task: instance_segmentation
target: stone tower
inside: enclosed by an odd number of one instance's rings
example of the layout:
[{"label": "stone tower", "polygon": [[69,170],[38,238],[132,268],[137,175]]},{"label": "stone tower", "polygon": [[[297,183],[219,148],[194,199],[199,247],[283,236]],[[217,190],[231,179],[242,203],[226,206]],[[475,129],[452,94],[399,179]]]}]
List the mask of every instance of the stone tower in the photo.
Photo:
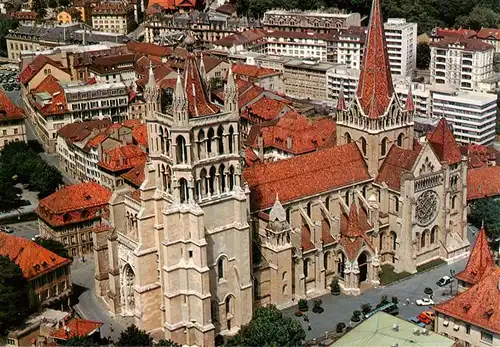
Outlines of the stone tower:
[{"label": "stone tower", "polygon": [[380,0],[374,0],[372,6],[366,46],[363,57],[357,93],[350,105],[346,107],[342,96],[337,105],[337,137],[339,144],[356,142],[364,156],[367,163],[369,172],[372,177],[376,176],[381,165],[390,148],[394,144],[407,149],[413,147],[413,110],[405,109],[394,91],[388,55],[382,16],[381,15]]},{"label": "stone tower", "polygon": [[160,90],[156,84],[156,80],[155,79],[152,64],[150,61],[149,72],[149,76],[148,81],[145,87],[143,95],[146,103],[146,114],[145,112],[146,119],[154,119],[155,113],[159,111],[160,107]]}]

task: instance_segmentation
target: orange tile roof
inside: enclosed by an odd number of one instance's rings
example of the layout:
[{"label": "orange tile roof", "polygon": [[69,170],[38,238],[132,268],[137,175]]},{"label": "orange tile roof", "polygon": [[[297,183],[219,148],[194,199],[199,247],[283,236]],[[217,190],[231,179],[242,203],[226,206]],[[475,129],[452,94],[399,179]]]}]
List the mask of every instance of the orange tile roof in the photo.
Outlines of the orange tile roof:
[{"label": "orange tile roof", "polygon": [[449,164],[455,164],[461,162],[461,155],[460,148],[456,142],[453,134],[445,118],[441,118],[435,130],[428,136],[428,140],[431,144],[436,154],[441,161],[445,161]]},{"label": "orange tile roof", "polygon": [[481,28],[477,34],[477,38],[481,39],[485,39],[500,40],[500,29],[486,28]]},{"label": "orange tile roof", "polygon": [[285,101],[270,98],[264,95],[256,101],[250,105],[241,113],[241,117],[247,119],[253,123],[257,123],[253,118],[257,118],[261,121],[267,121],[272,120],[279,116],[288,110],[291,110],[290,103]]},{"label": "orange tile roof", "polygon": [[490,147],[482,145],[472,144],[461,146],[461,151],[463,155],[467,155],[469,161],[468,165],[469,169],[473,169],[495,165],[497,164],[497,158],[500,158],[500,152],[495,149],[494,147]]},{"label": "orange tile roof", "polygon": [[335,145],[336,141],[336,123],[330,119],[324,119],[312,121],[296,112],[292,111],[273,121],[254,125],[251,129],[248,138],[248,145],[254,148],[259,148],[258,144],[259,136],[262,136],[263,142],[265,148],[276,148],[289,153],[300,154],[311,152],[321,148]]},{"label": "orange tile roof", "polygon": [[145,178],[145,168],[146,160],[143,160],[145,161],[141,163],[127,172],[120,176],[138,188],[141,185]]},{"label": "orange tile roof", "polygon": [[[55,226],[60,226],[97,218],[103,212],[101,208],[106,207],[111,196],[111,192],[103,186],[94,182],[87,182],[66,186],[40,201],[36,211],[37,215],[50,225]],[[82,210],[87,210],[87,214],[81,214]]]},{"label": "orange tile roof", "polygon": [[0,91],[0,121],[5,120],[23,119],[25,116],[24,110],[12,102],[12,100],[2,91]]},{"label": "orange tile roof", "polygon": [[47,63],[62,70],[62,66],[60,63],[53,60],[45,55],[40,54],[30,64],[23,69],[19,75],[19,79],[21,83],[28,83]]},{"label": "orange tile roof", "polygon": [[247,166],[251,166],[252,165],[259,160],[258,156],[257,156],[252,148],[247,148],[245,151],[245,162]]},{"label": "orange tile roof", "polygon": [[453,37],[446,37],[442,39],[437,42],[430,43],[430,47],[447,48],[452,45],[457,45],[462,46],[464,50],[476,52],[474,51],[480,51],[493,50],[494,48],[493,46],[483,41],[475,39],[467,38],[464,36],[455,36]]},{"label": "orange tile roof", "polygon": [[490,266],[494,264],[491,254],[485,230],[483,225],[477,237],[476,242],[473,248],[469,257],[468,262],[464,270],[457,274],[456,278],[470,284],[476,284],[480,280],[486,269]]},{"label": "orange tile roof", "polygon": [[34,105],[39,111],[43,116],[62,114],[69,112],[66,101],[64,91],[60,85],[58,80],[54,77],[52,75],[48,75],[32,93],[33,95],[44,92],[49,94],[53,97],[46,105],[42,105],[35,101]]},{"label": "orange tile roof", "polygon": [[79,318],[73,318],[63,327],[51,333],[51,337],[55,339],[62,340],[67,340],[74,337],[83,337],[87,336],[91,334],[96,330],[100,328],[104,324],[101,322],[81,319]]},{"label": "orange tile roof", "polygon": [[138,144],[143,146],[148,147],[148,142],[147,125],[145,124],[142,124],[135,126],[132,131],[132,134],[133,138]]},{"label": "orange tile roof", "polygon": [[306,252],[316,248],[315,247],[311,240],[311,234],[308,226],[304,224],[302,227],[301,232],[301,243],[303,252]]},{"label": "orange tile roof", "polygon": [[126,145],[119,147],[106,151],[102,160],[98,164],[99,166],[111,171],[116,172],[121,171],[128,170],[138,165],[144,161],[147,157],[146,153],[142,149],[135,145]]},{"label": "orange tile roof", "polygon": [[436,311],[497,334],[500,334],[500,291],[499,287],[500,279],[500,267],[490,266],[484,273],[479,282],[474,285],[469,289],[459,294],[455,297],[445,302],[439,304],[433,307]]},{"label": "orange tile roof", "polygon": [[469,38],[475,36],[476,34],[477,33],[473,30],[469,29],[461,29],[463,28],[457,29],[437,28],[436,27],[435,36],[440,37],[451,37],[464,36]]},{"label": "orange tile roof", "polygon": [[25,278],[29,280],[46,273],[54,270],[60,267],[70,263],[70,260],[62,257],[48,250],[36,243],[30,240],[16,236],[0,232],[0,255],[8,257],[20,267]]},{"label": "orange tile roof", "polygon": [[322,222],[322,240],[324,245],[333,243],[335,240],[333,237],[330,233],[330,227],[329,222],[325,219],[323,219]]},{"label": "orange tile roof", "polygon": [[154,5],[158,5],[166,9],[173,9],[181,7],[182,8],[194,8],[198,5],[196,0],[149,0],[148,7],[149,8],[153,6]]},{"label": "orange tile roof", "polygon": [[372,229],[372,226],[368,223],[366,211],[362,208],[358,208],[355,203],[352,203],[350,207],[348,216],[344,213],[341,214],[340,227],[340,233],[341,237],[339,242],[344,248],[346,255],[349,260],[355,260],[363,244],[366,244],[368,248],[374,250],[366,233],[366,232]]},{"label": "orange tile roof", "polygon": [[500,166],[491,166],[489,167],[485,167],[473,169],[467,171],[467,200],[469,201],[482,198],[500,195]]},{"label": "orange tile roof", "polygon": [[347,186],[370,179],[365,162],[356,144],[353,143],[330,148],[274,162],[256,164],[244,171],[244,177],[251,190],[252,211],[268,208],[273,205],[277,193],[282,203],[287,203],[294,200]]},{"label": "orange tile roof", "polygon": [[[162,46],[152,43],[129,41],[127,44],[127,49],[130,51],[147,55],[158,57],[167,57],[172,53],[172,49],[168,47]],[[151,0],[150,3],[151,6]]]},{"label": "orange tile roof", "polygon": [[108,127],[111,123],[110,119],[100,120],[79,122],[71,123],[66,125],[58,130],[58,136],[60,136],[70,145],[75,142],[81,141],[90,136],[93,129],[99,130]]},{"label": "orange tile roof", "polygon": [[256,79],[277,74],[281,74],[281,72],[270,68],[265,68],[253,65],[243,64],[236,64],[232,66],[232,70],[235,75],[240,75],[250,77]]},{"label": "orange tile roof", "polygon": [[392,145],[381,167],[378,175],[375,181],[376,183],[381,184],[385,182],[389,188],[398,191],[400,190],[401,178],[402,174],[411,170],[419,154],[419,151],[411,150],[402,148],[395,145]]},{"label": "orange tile roof", "polygon": [[135,128],[135,127],[140,125],[143,124],[141,119],[135,118],[137,119],[128,119],[123,122],[122,125],[129,128]]}]

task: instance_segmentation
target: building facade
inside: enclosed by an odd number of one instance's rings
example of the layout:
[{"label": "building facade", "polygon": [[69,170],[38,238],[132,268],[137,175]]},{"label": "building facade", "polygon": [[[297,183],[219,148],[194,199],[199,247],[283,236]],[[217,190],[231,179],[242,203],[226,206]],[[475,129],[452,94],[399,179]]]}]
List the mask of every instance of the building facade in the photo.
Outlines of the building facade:
[{"label": "building facade", "polygon": [[105,32],[115,33],[125,35],[134,30],[137,24],[135,21],[134,9],[131,5],[120,3],[105,2],[98,5],[93,8],[91,13],[92,19],[92,27],[97,30]]},{"label": "building facade", "polygon": [[24,110],[13,103],[9,97],[2,91],[0,91],[0,149],[10,142],[27,142],[26,122]]},{"label": "building facade", "polygon": [[284,64],[284,91],[286,95],[302,99],[327,100],[328,93],[327,86],[327,78],[329,70],[333,68],[336,65],[330,63],[324,62],[307,61],[296,59],[297,60],[292,60]]},{"label": "building facade", "polygon": [[359,13],[352,13],[348,14],[339,12],[300,11],[270,10],[265,12],[262,21],[262,26],[267,29],[290,31],[303,31],[312,30],[323,33],[338,29],[346,29],[352,26],[361,26],[361,17]]},{"label": "building facade", "polygon": [[389,18],[384,26],[388,48],[389,57],[391,69],[391,73],[394,75],[411,76],[416,69],[417,45],[417,23],[407,23],[405,19],[399,18]]}]

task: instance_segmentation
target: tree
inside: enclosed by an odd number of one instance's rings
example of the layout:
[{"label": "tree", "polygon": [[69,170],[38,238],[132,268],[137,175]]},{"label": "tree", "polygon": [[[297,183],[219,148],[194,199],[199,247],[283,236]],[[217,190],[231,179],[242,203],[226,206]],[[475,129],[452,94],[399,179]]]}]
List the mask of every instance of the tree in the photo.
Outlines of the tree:
[{"label": "tree", "polygon": [[57,240],[45,238],[37,238],[36,241],[39,245],[43,247],[64,258],[69,258],[69,255],[67,250],[63,244]]},{"label": "tree", "polygon": [[129,346],[146,347],[153,346],[153,339],[150,334],[143,330],[138,329],[136,325],[130,325],[126,330],[121,333],[118,342],[114,345],[119,346]]},{"label": "tree", "polygon": [[499,18],[499,14],[492,9],[481,5],[476,5],[473,9],[469,14],[457,17],[456,21],[458,25],[471,29],[478,30],[483,27],[496,28],[500,22]]},{"label": "tree", "polygon": [[487,235],[491,238],[496,238],[500,236],[500,200],[496,197],[490,197],[488,198],[478,199],[473,202],[471,208],[471,212],[469,216],[469,220],[472,224],[478,228],[480,228],[484,220],[484,224]]},{"label": "tree", "polygon": [[363,314],[366,314],[372,311],[372,305],[368,303],[363,303],[361,306],[361,310]]},{"label": "tree", "polygon": [[58,0],[59,6],[64,7],[66,7],[70,5],[70,0]]},{"label": "tree", "polygon": [[101,345],[92,338],[93,337],[85,336],[74,336],[66,341],[64,344],[66,346],[73,346],[77,347],[82,346],[88,347],[89,346],[99,346]]},{"label": "tree", "polygon": [[227,341],[226,346],[301,346],[303,341],[306,337],[305,331],[303,330],[299,321],[288,317],[284,317],[281,312],[273,305],[256,308],[252,321],[241,328],[237,335]]},{"label": "tree", "polygon": [[175,347],[180,347],[182,346],[178,344],[171,340],[167,340],[163,339],[154,345],[156,346],[154,347],[158,346]]},{"label": "tree", "polygon": [[24,321],[30,313],[30,304],[28,286],[27,280],[24,277],[21,268],[9,258],[5,256],[0,256],[0,334],[3,335],[11,328],[24,322]]},{"label": "tree", "polygon": [[45,4],[43,0],[33,0],[32,3],[32,10],[37,13],[37,20],[39,21],[43,21],[46,15],[46,8]]},{"label": "tree", "polygon": [[418,69],[427,70],[429,67],[431,55],[430,57],[430,49],[429,44],[424,42],[421,42],[417,44],[417,49],[416,64]]},{"label": "tree", "polygon": [[19,24],[17,20],[11,19],[2,19],[0,22],[0,55],[6,57],[7,55],[7,43],[5,37],[9,32],[9,30],[17,28],[18,24]]},{"label": "tree", "polygon": [[36,169],[31,172],[30,181],[30,187],[39,192],[39,198],[43,198],[55,192],[60,185],[63,184],[62,175],[58,169],[42,161],[37,164]]},{"label": "tree", "polygon": [[58,3],[57,0],[48,0],[48,7],[54,9],[58,7]]}]

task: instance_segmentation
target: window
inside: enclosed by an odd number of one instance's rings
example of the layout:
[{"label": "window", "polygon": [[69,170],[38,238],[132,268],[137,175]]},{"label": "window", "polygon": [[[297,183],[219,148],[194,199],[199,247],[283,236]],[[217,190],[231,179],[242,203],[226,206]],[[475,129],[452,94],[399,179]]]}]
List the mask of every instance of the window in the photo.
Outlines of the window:
[{"label": "window", "polygon": [[394,207],[395,212],[399,212],[399,200],[398,196],[395,195],[394,198],[394,206],[395,208]]},{"label": "window", "polygon": [[490,333],[483,331],[481,331],[481,341],[483,341],[489,344],[492,344],[493,340],[493,335]]},{"label": "window", "polygon": [[361,137],[361,147],[363,155],[366,156],[367,152],[367,143],[364,137]]},{"label": "window", "polygon": [[218,279],[220,280],[224,278],[224,259],[222,258],[221,257],[218,261],[217,270],[218,268]]},{"label": "window", "polygon": [[470,324],[466,324],[466,334],[469,335],[470,335],[471,330],[471,326]]},{"label": "window", "polygon": [[381,143],[381,156],[385,156],[387,151],[387,138],[384,138]]},{"label": "window", "polygon": [[308,276],[309,268],[309,261],[310,263],[309,259],[305,259],[303,265],[303,273],[305,278],[309,277]]},{"label": "window", "polygon": [[189,257],[189,258],[193,258],[193,251],[191,250],[188,251]]}]

